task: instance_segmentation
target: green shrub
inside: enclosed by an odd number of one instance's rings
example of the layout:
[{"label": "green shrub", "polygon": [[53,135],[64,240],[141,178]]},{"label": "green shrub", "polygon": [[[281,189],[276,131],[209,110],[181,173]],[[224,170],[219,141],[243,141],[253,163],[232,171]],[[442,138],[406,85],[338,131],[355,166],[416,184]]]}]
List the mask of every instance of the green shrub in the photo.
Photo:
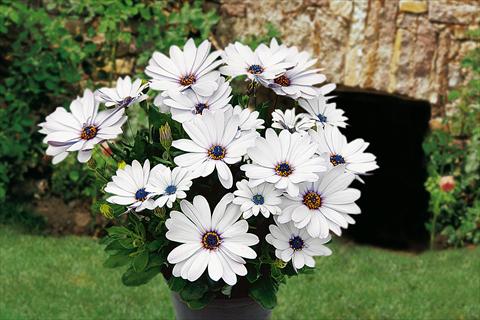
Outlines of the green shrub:
[{"label": "green shrub", "polygon": [[[79,1],[47,0],[39,2],[23,2],[15,0],[1,0],[0,5],[0,72],[2,76],[0,82],[0,204],[12,202],[27,203],[31,192],[14,193],[10,190],[17,188],[27,180],[48,170],[42,156],[41,136],[37,134],[37,124],[49,113],[61,105],[66,107],[82,90],[81,86],[91,86],[111,83],[120,74],[143,69],[154,50],[164,50],[174,44],[181,44],[189,37],[208,38],[211,29],[218,21],[215,11],[203,12],[200,1],[191,2],[187,1],[177,2],[156,0],[146,1],[87,0]],[[63,187],[59,177],[65,177],[69,180],[75,179],[75,173],[84,174],[77,168],[70,172],[72,166],[62,165],[55,174],[52,189]],[[76,190],[69,190],[73,195],[92,196],[92,192],[82,183],[75,183]],[[118,59],[129,59],[133,59],[132,70],[117,70]],[[0,221],[4,220],[0,212]]]},{"label": "green shrub", "polygon": [[463,246],[469,243],[480,244],[480,103],[480,49],[477,48],[469,54],[463,62],[463,66],[472,69],[473,76],[467,85],[450,93],[449,100],[455,105],[455,111],[444,118],[441,129],[433,130],[424,143],[424,149],[428,159],[428,169],[429,177],[426,183],[426,187],[430,194],[430,210],[432,217],[427,227],[431,235],[431,247],[439,235],[445,236],[449,245],[456,246]]}]

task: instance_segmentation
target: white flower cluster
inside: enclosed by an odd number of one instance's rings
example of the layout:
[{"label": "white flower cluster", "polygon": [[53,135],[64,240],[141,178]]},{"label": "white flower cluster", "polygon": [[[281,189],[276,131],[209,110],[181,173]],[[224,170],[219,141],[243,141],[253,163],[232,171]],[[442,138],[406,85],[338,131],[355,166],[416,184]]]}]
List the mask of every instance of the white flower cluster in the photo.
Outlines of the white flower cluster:
[{"label": "white flower cluster", "polygon": [[[118,170],[104,190],[111,195],[107,201],[138,211],[166,206],[172,208],[177,199],[185,199],[194,179],[209,176],[215,171],[220,185],[210,192],[218,193],[233,187],[235,181],[231,165],[240,164],[245,177],[235,183],[236,189],[226,194],[213,210],[202,195],[193,195],[193,201],[182,200],[168,216],[166,238],[181,244],[169,253],[168,262],[174,265],[173,275],[195,282],[207,269],[210,279],[222,279],[231,286],[237,282],[237,275],[246,276],[245,259],[256,259],[256,252],[250,248],[261,240],[249,231],[248,219],[258,216],[272,222],[265,240],[275,248],[276,257],[286,262],[291,260],[295,269],[315,265],[314,256],[328,255],[332,252],[323,245],[330,240],[330,231],[341,236],[341,229],[355,222],[352,216],[361,212],[355,202],[360,196],[360,191],[349,187],[354,179],[378,167],[373,154],[364,152],[369,144],[360,138],[349,143],[339,129],[345,127],[347,119],[327,95],[336,87],[331,84],[322,85],[326,77],[311,67],[317,62],[306,52],[299,52],[298,48],[279,45],[274,38],[269,45],[261,44],[254,50],[238,42],[228,45],[224,51],[211,51],[210,41],[204,41],[198,47],[191,38],[182,49],[172,45],[168,56],[156,51],[150,60],[145,72],[152,80],[143,86],[141,80],[119,79],[116,88],[101,88],[95,95],[87,89],[84,96],[73,101],[69,112],[60,107],[40,125],[48,145],[47,154],[54,156],[53,163],[59,163],[70,151],[79,151],[78,161],[87,161],[95,144],[116,138],[122,131],[121,127],[126,120],[125,108],[148,98],[143,92],[147,86],[160,92],[154,102],[161,111],[170,113],[173,120],[180,122],[189,139],[173,140],[172,147],[185,152],[172,159],[176,166],[172,169],[161,164],[151,168],[148,159],[142,165],[137,161]],[[296,100],[305,113],[296,114],[295,109],[273,110],[271,128],[267,128],[263,137],[257,130],[265,129],[265,121],[259,118],[259,112],[243,107],[230,105],[232,88],[229,81],[238,76],[246,76],[247,81],[272,89],[275,93]],[[99,102],[113,108],[98,112]]]}]

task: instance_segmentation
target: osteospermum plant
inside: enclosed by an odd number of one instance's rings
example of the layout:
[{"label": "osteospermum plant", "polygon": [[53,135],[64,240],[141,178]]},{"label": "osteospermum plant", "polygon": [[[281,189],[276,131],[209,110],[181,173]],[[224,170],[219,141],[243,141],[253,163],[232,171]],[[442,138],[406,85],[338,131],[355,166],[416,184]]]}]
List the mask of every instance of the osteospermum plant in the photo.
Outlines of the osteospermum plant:
[{"label": "osteospermum plant", "polygon": [[[94,91],[86,89],[83,96],[73,100],[69,109],[58,107],[40,126],[54,164],[59,163],[72,153],[94,170],[103,186],[104,198],[98,204],[99,211],[114,222],[103,240],[108,257],[104,266],[126,268],[121,280],[128,286],[142,285],[161,273],[171,289],[192,309],[202,308],[216,298],[250,296],[267,309],[276,306],[276,292],[287,277],[312,270],[317,261],[331,254],[328,243],[350,225],[361,211],[356,203],[361,193],[350,184],[378,167],[374,155],[365,151],[369,144],[360,138],[348,142],[342,132],[348,121],[340,107],[332,102],[330,94],[336,86],[327,83],[310,54],[274,41],[251,48],[238,42],[212,51],[212,44],[207,40],[197,44],[190,38],[182,48],[173,45],[168,53],[154,52],[145,71],[146,79],[119,78],[114,88],[101,87]],[[262,90],[270,91],[291,101],[282,105],[249,98]],[[236,77],[245,79],[254,90],[242,93],[231,85]],[[110,158],[101,166],[91,158],[94,151]],[[145,112],[147,121],[138,125],[137,112]],[[130,125],[132,117],[137,125]]]}]

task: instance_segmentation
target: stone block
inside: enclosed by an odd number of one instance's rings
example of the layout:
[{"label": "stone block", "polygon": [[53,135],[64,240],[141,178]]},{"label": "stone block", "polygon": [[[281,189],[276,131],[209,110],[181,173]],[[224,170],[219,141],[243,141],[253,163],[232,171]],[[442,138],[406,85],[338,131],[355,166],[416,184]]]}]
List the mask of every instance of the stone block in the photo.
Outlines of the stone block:
[{"label": "stone block", "polygon": [[412,13],[418,14],[427,12],[428,10],[427,2],[422,0],[400,0],[399,5],[399,9],[401,12]]}]

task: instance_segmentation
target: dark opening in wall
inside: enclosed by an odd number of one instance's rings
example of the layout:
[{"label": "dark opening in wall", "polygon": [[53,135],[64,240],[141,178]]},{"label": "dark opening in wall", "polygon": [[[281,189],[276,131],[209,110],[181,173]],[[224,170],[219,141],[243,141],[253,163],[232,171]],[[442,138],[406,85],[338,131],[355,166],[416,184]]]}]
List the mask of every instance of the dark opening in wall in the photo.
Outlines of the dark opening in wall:
[{"label": "dark opening in wall", "polygon": [[360,242],[400,249],[422,249],[427,242],[427,234],[425,224],[428,218],[428,194],[423,187],[426,177],[426,164],[421,144],[428,129],[428,122],[430,118],[430,106],[428,102],[408,100],[393,96],[361,92],[335,91],[338,108],[345,110],[349,125],[344,131],[349,141],[360,137],[371,144],[366,150],[376,154],[379,167],[372,175],[365,177],[365,185],[355,182],[355,187],[362,191],[362,196],[358,202],[363,214],[354,217],[357,223],[346,230],[345,234]]}]

